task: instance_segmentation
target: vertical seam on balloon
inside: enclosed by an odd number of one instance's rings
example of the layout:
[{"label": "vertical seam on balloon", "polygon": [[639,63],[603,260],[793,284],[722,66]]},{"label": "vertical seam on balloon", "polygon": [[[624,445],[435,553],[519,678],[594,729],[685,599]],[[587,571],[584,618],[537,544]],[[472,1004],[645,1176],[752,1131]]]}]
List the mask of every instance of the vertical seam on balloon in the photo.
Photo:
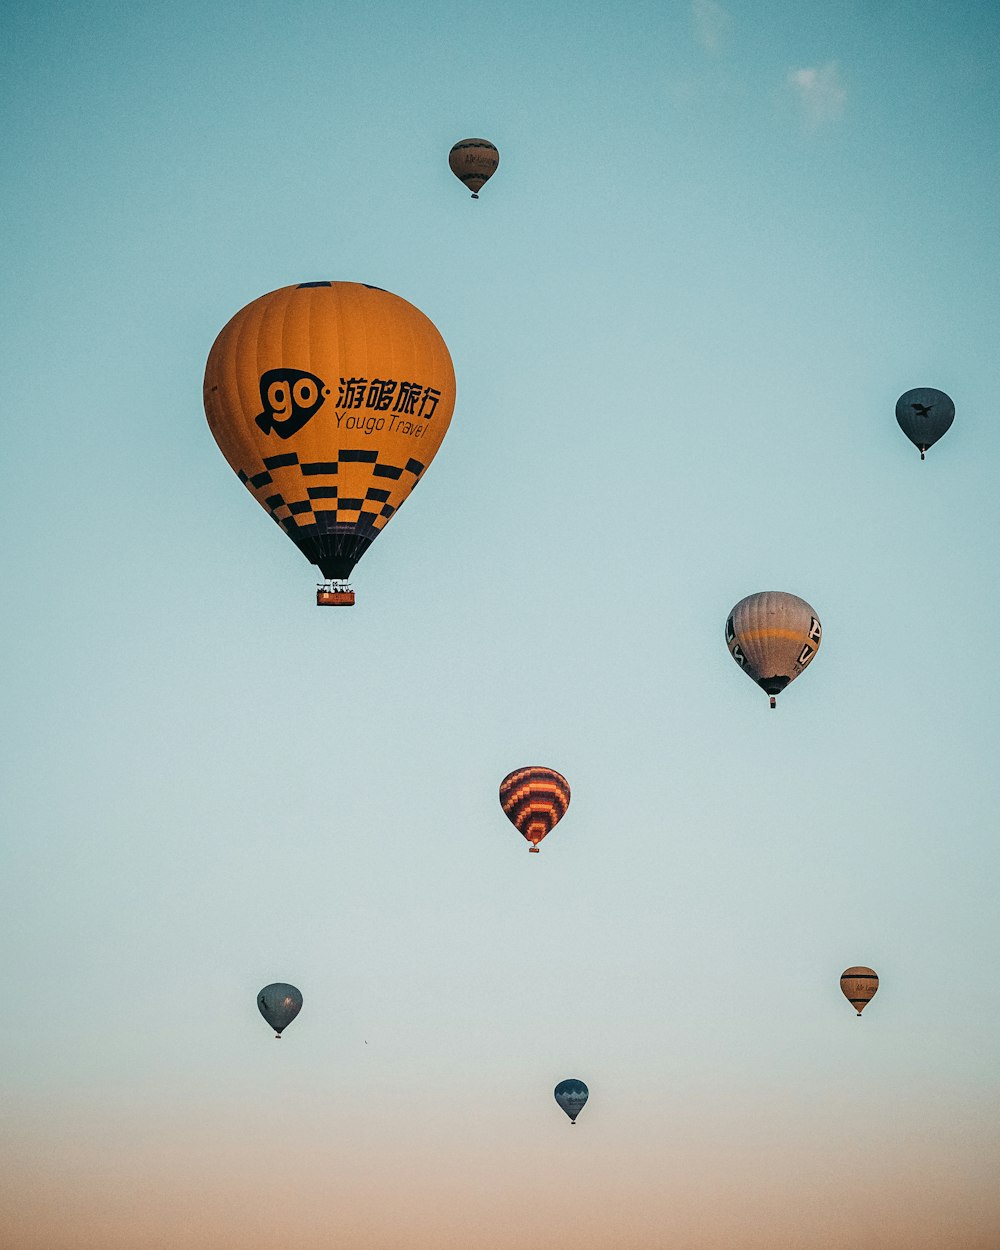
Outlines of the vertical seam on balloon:
[{"label": "vertical seam on balloon", "polygon": [[[357,292],[362,314],[360,319],[363,327],[363,359],[370,359],[369,346],[369,319],[372,301],[380,299],[380,292],[375,292],[369,295],[366,288],[360,287]],[[361,496],[362,499],[366,498],[368,490],[374,480],[373,466],[369,465],[364,483],[364,492]],[[356,525],[360,525],[360,510]],[[371,377],[368,381],[369,385],[375,380]]]},{"label": "vertical seam on balloon", "polygon": [[[281,310],[280,321],[277,335],[279,352],[279,363],[284,367],[289,367],[289,362],[286,338],[286,330],[288,321],[294,301],[298,298],[294,287],[287,291],[285,299],[281,303]],[[301,363],[307,363],[311,372],[313,372],[311,354],[309,360],[305,362],[296,362],[292,367],[301,368]],[[306,295],[307,299],[313,294],[313,290],[307,290]]]},{"label": "vertical seam on balloon", "polygon": [[[349,290],[353,288],[354,284],[339,284],[334,288],[337,307],[337,368],[338,372],[337,383],[339,388],[340,379],[346,376],[347,372],[345,365],[347,357],[346,342],[346,327],[348,320],[345,310]],[[335,552],[338,556],[342,555],[345,544],[343,534],[338,530],[332,535],[331,540]],[[338,466],[340,459],[340,439],[337,445]],[[338,472],[338,486],[341,486],[343,481]],[[339,523],[339,509],[335,514],[335,518]]]},{"label": "vertical seam on balloon", "polygon": [[[235,387],[233,392],[237,397],[242,416],[237,432],[244,459],[251,460],[251,464],[242,466],[252,473],[258,468],[256,460],[260,459],[256,454],[249,425],[254,415],[251,410],[259,396],[259,328],[263,318],[263,305],[265,296],[249,305],[246,316],[241,318],[233,355]],[[245,359],[245,343],[251,336],[252,329],[255,346],[253,359],[254,365],[252,383],[256,389],[248,396],[246,392],[245,369],[239,368],[239,363]]]}]

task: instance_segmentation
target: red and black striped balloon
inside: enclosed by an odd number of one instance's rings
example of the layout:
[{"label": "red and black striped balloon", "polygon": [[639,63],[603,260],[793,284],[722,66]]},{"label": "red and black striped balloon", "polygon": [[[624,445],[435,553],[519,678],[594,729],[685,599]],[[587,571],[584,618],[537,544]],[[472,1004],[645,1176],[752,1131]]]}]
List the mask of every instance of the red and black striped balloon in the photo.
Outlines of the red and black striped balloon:
[{"label": "red and black striped balloon", "polygon": [[570,787],[565,778],[554,770],[539,766],[528,766],[513,771],[506,776],[500,786],[499,795],[502,808],[510,821],[531,844],[530,851],[537,852],[539,843],[552,829],[565,814],[570,802]]}]

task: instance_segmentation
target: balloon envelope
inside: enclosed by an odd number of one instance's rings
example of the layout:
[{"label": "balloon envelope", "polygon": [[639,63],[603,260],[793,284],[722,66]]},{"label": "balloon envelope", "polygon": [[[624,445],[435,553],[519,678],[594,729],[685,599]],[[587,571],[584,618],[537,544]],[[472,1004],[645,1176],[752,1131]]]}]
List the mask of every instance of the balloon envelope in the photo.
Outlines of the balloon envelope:
[{"label": "balloon envelope", "polygon": [[758,592],[745,598],[733,608],[726,622],[725,637],[730,653],[743,669],[772,699],[800,674],[815,656],[821,641],[822,629],[816,612],[807,602],[789,592]]},{"label": "balloon envelope", "polygon": [[531,845],[530,850],[537,851],[539,842],[544,838],[565,814],[570,801],[570,788],[564,776],[554,770],[539,766],[528,766],[510,772],[501,783],[499,793],[501,806],[508,818]]},{"label": "balloon envelope", "polygon": [[954,403],[946,393],[933,388],[915,388],[901,395],[895,406],[896,419],[904,433],[919,448],[923,460],[925,451],[946,433],[954,420],[955,412]]},{"label": "balloon envelope", "polygon": [[845,970],[841,975],[840,982],[842,991],[854,1007],[859,1017],[867,1004],[873,997],[877,991],[879,983],[879,978],[872,968],[862,966],[853,966]]},{"label": "balloon envelope", "polygon": [[447,432],[455,402],[455,377],[448,349],[430,319],[406,301],[384,290],[351,282],[313,282],[282,288],[253,301],[233,317],[216,338],[206,365],[204,400],[209,426],[224,456],[255,499],[326,578],[345,579],[419,481]]},{"label": "balloon envelope", "polygon": [[578,1115],[588,1101],[589,1093],[588,1087],[580,1080],[571,1078],[559,1082],[554,1090],[554,1097],[560,1107],[574,1124]]},{"label": "balloon envelope", "polygon": [[302,1006],[302,995],[296,987],[286,983],[273,983],[264,987],[257,996],[258,1007],[263,1017],[279,1037],[283,1030],[298,1014]]},{"label": "balloon envelope", "polygon": [[472,193],[472,198],[478,198],[478,192],[498,168],[499,160],[499,151],[490,141],[483,139],[471,138],[459,141],[452,148],[449,154],[449,165],[452,171]]}]

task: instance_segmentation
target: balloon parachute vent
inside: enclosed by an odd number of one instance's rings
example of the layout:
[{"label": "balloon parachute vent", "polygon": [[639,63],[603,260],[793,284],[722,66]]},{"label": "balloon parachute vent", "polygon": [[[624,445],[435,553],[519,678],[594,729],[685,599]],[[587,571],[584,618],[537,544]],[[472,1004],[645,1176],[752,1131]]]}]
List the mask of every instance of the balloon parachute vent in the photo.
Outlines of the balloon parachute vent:
[{"label": "balloon parachute vent", "polygon": [[345,582],[331,581],[317,585],[316,598],[317,606],[355,606],[355,591]]}]

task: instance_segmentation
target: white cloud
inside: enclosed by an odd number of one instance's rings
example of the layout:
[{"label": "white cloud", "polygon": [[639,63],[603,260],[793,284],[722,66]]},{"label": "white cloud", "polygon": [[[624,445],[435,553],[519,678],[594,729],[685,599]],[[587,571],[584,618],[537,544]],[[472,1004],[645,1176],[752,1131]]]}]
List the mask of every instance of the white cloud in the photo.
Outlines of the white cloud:
[{"label": "white cloud", "polygon": [[846,89],[840,80],[838,66],[834,60],[820,67],[803,68],[789,71],[787,81],[797,95],[808,123],[814,127],[833,121],[841,116],[845,106],[847,94]]},{"label": "white cloud", "polygon": [[720,48],[730,22],[729,13],[715,0],[692,0],[692,16],[696,41],[706,50],[714,52]]}]

